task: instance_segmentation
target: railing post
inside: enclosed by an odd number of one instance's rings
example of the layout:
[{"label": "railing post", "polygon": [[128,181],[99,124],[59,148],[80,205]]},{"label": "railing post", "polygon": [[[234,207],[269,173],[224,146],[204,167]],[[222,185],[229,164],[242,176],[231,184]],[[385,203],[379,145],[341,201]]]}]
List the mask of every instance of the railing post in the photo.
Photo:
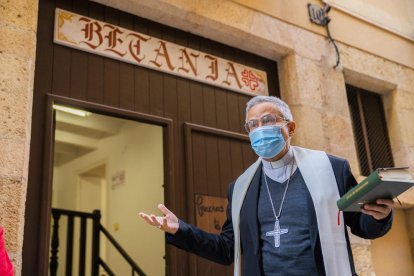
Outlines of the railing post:
[{"label": "railing post", "polygon": [[60,214],[57,212],[53,212],[52,210],[53,220],[53,229],[51,245],[50,269],[50,274],[51,276],[55,276],[57,275],[58,261],[58,256],[57,256],[59,245],[59,232],[58,234],[59,224]]},{"label": "railing post", "polygon": [[99,274],[100,243],[100,224],[101,214],[99,210],[95,210],[94,209],[93,214],[92,243],[92,276],[98,276]]},{"label": "railing post", "polygon": [[86,235],[87,227],[87,219],[86,215],[81,217],[80,230],[80,237],[79,256],[79,270],[78,274],[79,276],[83,276],[85,275],[85,271],[86,251],[86,243],[87,239]]},{"label": "railing post", "polygon": [[71,276],[72,274],[73,260],[73,246],[74,226],[74,216],[72,215],[68,215],[67,232],[66,251],[66,262],[65,267],[66,265],[65,274],[67,276]]}]

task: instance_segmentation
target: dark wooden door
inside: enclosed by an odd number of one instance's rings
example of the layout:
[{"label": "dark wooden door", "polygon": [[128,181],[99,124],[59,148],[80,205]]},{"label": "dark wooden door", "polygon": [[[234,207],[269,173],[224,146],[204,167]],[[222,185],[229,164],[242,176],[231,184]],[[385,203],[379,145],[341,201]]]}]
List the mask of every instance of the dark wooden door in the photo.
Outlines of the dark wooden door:
[{"label": "dark wooden door", "polygon": [[[226,198],[228,190],[228,185],[233,181],[250,165],[254,162],[257,158],[250,146],[248,136],[237,133],[199,125],[185,123],[185,129],[186,137],[185,141],[186,149],[186,170],[187,190],[186,199],[188,211],[188,219],[192,224],[196,224],[196,210],[195,195],[205,195]],[[193,255],[190,258],[190,265],[189,269],[190,275],[233,275],[233,266],[225,266],[214,263]]]},{"label": "dark wooden door", "polygon": [[[41,162],[50,152],[51,146],[50,131],[52,127],[51,104],[54,99],[98,113],[157,124],[164,126],[165,156],[165,195],[166,203],[181,219],[194,222],[193,207],[187,203],[194,192],[204,192],[225,197],[228,182],[234,179],[254,158],[244,134],[245,106],[251,96],[230,91],[118,61],[58,45],[53,43],[53,26],[55,8],[60,8],[162,39],[265,71],[267,72],[270,95],[279,96],[276,62],[200,37],[86,0],[40,0],[37,39],[36,67],[34,85],[31,147],[30,152],[28,187],[26,205],[23,259],[23,275],[44,275],[47,268],[48,255],[51,182],[49,177],[52,169],[49,162]],[[198,264],[194,266],[190,265],[194,259],[189,254],[167,245],[167,271],[169,275],[194,275],[194,267],[202,274]],[[190,141],[186,138],[185,131],[187,123],[234,133],[229,136],[192,128]],[[189,141],[194,148],[192,162],[187,161],[187,148]],[[191,183],[188,177],[190,171],[199,181]]]}]

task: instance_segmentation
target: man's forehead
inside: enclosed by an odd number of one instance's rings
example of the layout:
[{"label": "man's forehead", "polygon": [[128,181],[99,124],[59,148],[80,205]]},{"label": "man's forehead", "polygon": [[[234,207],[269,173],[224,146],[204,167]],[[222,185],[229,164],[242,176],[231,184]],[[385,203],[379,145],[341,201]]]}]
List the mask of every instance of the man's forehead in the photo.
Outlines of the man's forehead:
[{"label": "man's forehead", "polygon": [[248,118],[253,118],[260,117],[263,115],[268,114],[272,114],[282,116],[282,112],[280,110],[275,104],[266,102],[265,103],[261,103],[254,106],[250,109],[247,115]]}]

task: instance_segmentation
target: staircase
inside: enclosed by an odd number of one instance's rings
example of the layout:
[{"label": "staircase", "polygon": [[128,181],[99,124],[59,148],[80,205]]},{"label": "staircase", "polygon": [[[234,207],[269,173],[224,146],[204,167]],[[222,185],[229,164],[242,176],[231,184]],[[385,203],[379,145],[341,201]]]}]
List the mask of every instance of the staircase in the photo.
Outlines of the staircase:
[{"label": "staircase", "polygon": [[71,276],[73,267],[73,256],[74,218],[80,218],[80,229],[79,252],[79,266],[77,275],[81,276],[85,275],[86,249],[86,244],[87,220],[92,219],[92,257],[91,276],[99,276],[99,270],[101,266],[109,276],[114,276],[115,274],[112,270],[101,258],[99,254],[100,250],[100,237],[101,233],[107,238],[110,243],[114,246],[131,268],[131,276],[137,275],[142,276],[146,275],[108,231],[100,224],[101,215],[99,210],[95,210],[91,213],[81,212],[62,209],[52,208],[52,213],[53,225],[51,245],[50,268],[50,276],[56,276],[59,262],[58,258],[59,244],[59,221],[62,216],[67,216],[67,228],[66,249],[65,272],[65,276]]}]

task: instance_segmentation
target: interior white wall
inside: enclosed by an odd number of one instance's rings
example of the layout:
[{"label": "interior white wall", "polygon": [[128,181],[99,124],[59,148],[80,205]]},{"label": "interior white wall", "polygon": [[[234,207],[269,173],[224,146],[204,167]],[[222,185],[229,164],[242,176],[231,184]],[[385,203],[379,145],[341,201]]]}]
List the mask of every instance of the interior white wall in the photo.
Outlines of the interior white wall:
[{"label": "interior white wall", "polygon": [[[78,175],[103,163],[106,163],[106,207],[107,213],[102,215],[106,218],[106,227],[128,253],[148,275],[165,275],[165,262],[163,258],[165,254],[165,239],[163,233],[147,225],[137,215],[139,211],[155,212],[157,204],[164,201],[163,176],[163,150],[162,127],[139,123],[130,121],[126,121],[120,130],[119,134],[100,140],[97,150],[83,156],[59,167],[54,169],[53,197],[52,201],[53,207],[73,210],[77,210],[78,186]],[[107,244],[106,259],[117,275],[128,275],[132,272],[111,244]],[[121,171],[125,171],[125,183],[112,189],[112,176]],[[79,210],[91,212],[93,210]],[[65,242],[61,239],[61,244]],[[59,267],[59,271],[64,268]]]}]

